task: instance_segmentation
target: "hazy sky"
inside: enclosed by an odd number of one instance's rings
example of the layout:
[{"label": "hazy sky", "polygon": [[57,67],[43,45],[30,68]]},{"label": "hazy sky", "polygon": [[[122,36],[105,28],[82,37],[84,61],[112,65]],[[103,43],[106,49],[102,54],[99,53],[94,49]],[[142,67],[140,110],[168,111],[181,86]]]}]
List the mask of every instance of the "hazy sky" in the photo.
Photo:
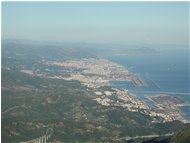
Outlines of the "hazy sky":
[{"label": "hazy sky", "polygon": [[189,38],[189,2],[2,2],[2,38],[8,38],[42,40],[49,40],[71,42],[87,42],[110,43],[135,44],[166,44],[187,45]]}]

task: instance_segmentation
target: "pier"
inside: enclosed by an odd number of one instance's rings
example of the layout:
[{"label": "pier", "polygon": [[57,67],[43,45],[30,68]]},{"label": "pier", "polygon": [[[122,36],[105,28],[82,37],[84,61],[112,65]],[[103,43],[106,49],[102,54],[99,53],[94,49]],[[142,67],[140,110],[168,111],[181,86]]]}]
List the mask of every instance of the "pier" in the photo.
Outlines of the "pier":
[{"label": "pier", "polygon": [[134,73],[130,73],[130,76],[132,81],[135,86],[145,86],[146,85],[142,79],[136,74]]}]

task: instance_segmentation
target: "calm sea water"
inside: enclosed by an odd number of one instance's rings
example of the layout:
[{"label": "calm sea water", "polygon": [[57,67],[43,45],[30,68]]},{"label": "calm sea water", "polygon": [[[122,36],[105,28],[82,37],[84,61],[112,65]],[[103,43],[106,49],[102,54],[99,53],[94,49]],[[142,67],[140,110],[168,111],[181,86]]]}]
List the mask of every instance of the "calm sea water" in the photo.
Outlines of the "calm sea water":
[{"label": "calm sea water", "polygon": [[[190,79],[190,75],[189,50],[184,48],[179,48],[177,49],[169,49],[171,50],[165,49],[159,50],[158,53],[152,53],[150,54],[142,53],[134,54],[136,53],[126,55],[108,56],[106,58],[112,61],[120,64],[126,67],[131,71],[133,71],[139,74],[142,79],[146,82],[147,86],[141,87],[135,87],[132,83],[116,81],[112,83],[112,86],[124,88],[128,89],[131,92],[135,94],[141,98],[146,102],[150,102],[145,98],[144,98],[144,94],[157,93],[166,93],[170,95],[176,96],[189,103],[190,103],[190,87],[189,83]],[[182,107],[181,110],[186,113],[186,119],[187,117],[190,121],[190,106],[185,106],[187,107]]]}]

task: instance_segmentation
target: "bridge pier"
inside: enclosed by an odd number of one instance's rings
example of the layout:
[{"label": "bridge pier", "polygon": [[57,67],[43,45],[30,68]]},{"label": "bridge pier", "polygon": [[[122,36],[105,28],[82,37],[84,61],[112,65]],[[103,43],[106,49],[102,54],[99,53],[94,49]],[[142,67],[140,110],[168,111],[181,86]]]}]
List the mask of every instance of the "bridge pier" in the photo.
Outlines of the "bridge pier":
[{"label": "bridge pier", "polygon": [[44,143],[46,143],[46,134],[44,137]]},{"label": "bridge pier", "polygon": [[41,137],[42,143],[44,143],[44,139],[45,138]]}]

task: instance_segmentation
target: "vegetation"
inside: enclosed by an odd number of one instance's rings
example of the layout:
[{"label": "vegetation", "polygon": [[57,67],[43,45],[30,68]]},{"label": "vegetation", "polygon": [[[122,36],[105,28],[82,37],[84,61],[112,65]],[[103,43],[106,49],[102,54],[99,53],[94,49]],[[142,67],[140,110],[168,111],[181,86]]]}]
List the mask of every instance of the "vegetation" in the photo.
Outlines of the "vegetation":
[{"label": "vegetation", "polygon": [[190,124],[188,124],[185,128],[174,134],[170,139],[170,143],[189,143],[190,141]]},{"label": "vegetation", "polygon": [[[47,127],[53,127],[54,131],[54,135],[52,136],[51,141],[57,141],[72,142],[77,141],[82,142],[91,140],[95,142],[123,140],[125,136],[130,136],[154,134],[162,134],[175,131],[184,127],[182,123],[176,121],[168,123],[151,123],[151,118],[140,113],[131,112],[127,111],[122,108],[108,107],[102,106],[93,101],[93,89],[88,89],[76,81],[67,81],[56,79],[50,79],[35,77],[16,71],[2,69],[2,140],[6,142],[16,142],[28,140],[37,137],[42,134],[43,134]],[[104,87],[107,89],[110,87]],[[103,91],[103,88],[99,89]]]}]

